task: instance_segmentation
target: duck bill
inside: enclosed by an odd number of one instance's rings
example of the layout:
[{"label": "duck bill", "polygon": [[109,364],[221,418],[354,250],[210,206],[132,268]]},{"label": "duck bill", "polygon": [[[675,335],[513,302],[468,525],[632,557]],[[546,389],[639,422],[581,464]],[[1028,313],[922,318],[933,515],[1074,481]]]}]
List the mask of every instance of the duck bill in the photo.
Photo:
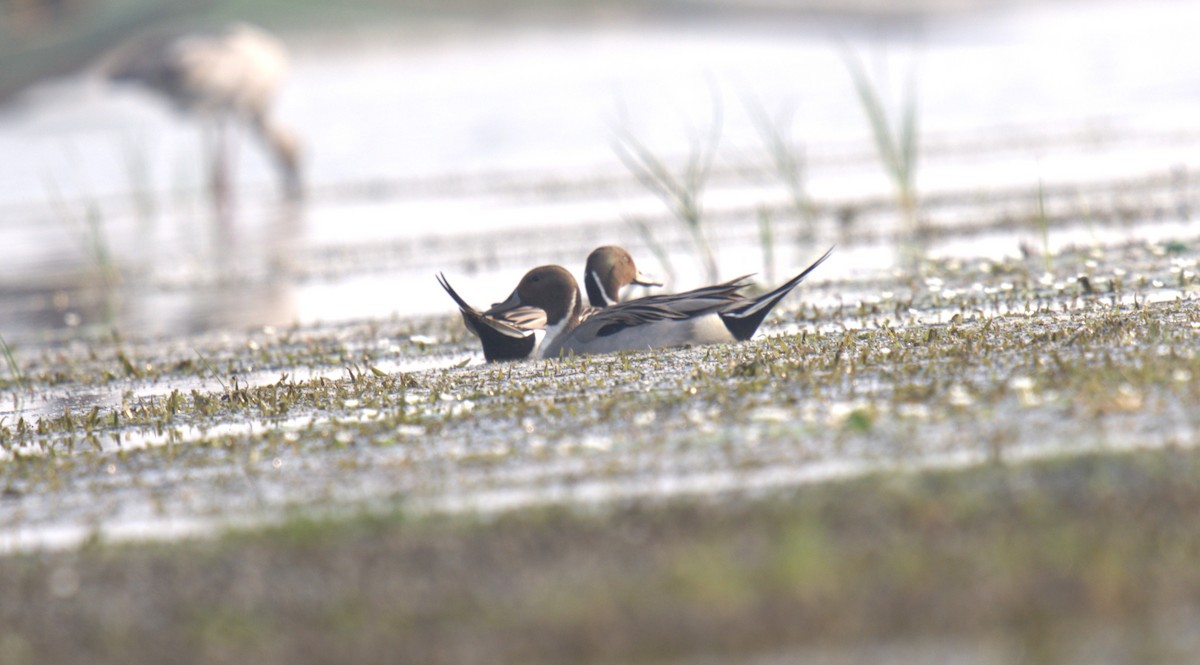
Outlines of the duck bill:
[{"label": "duck bill", "polygon": [[494,316],[521,307],[522,303],[516,290],[514,290],[510,296],[503,302],[493,304],[484,314],[490,316]]},{"label": "duck bill", "polygon": [[649,287],[652,286],[659,287],[663,286],[663,283],[639,271],[638,271],[632,281],[632,284]]}]

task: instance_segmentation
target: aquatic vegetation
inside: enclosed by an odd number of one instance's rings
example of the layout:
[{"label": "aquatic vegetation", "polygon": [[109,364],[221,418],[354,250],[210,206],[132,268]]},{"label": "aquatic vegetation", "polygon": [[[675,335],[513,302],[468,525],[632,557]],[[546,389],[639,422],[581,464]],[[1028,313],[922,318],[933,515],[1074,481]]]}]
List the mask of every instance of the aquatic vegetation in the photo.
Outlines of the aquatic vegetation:
[{"label": "aquatic vegetation", "polygon": [[915,71],[910,72],[905,85],[905,93],[900,105],[899,117],[893,120],[884,103],[880,83],[868,75],[861,61],[848,48],[844,48],[842,54],[860,103],[870,126],[877,154],[885,171],[895,186],[898,206],[908,228],[907,251],[914,259],[920,252],[919,246],[923,241],[916,182],[919,153],[919,134]]},{"label": "aquatic vegetation", "polygon": [[763,255],[764,275],[767,282],[772,284],[776,283],[775,249],[776,245],[776,235],[774,222],[769,211],[765,209],[760,209],[758,216],[760,245]]},{"label": "aquatic vegetation", "polygon": [[139,225],[144,228],[152,226],[159,214],[160,204],[157,198],[152,175],[149,151],[145,141],[126,136],[122,146],[122,155],[131,198]]},{"label": "aquatic vegetation", "polygon": [[794,107],[784,107],[773,118],[756,98],[746,97],[745,105],[762,142],[773,172],[787,189],[793,211],[805,224],[804,240],[811,241],[815,231],[816,207],[807,190],[806,184],[807,170],[804,145],[792,137],[791,128],[793,123]]},{"label": "aquatic vegetation", "polygon": [[[448,358],[470,347],[461,337],[451,347],[375,345],[368,327],[360,343],[340,334],[286,330],[253,336],[241,345],[183,349],[161,353],[124,342],[92,347],[82,358],[50,357],[28,362],[24,377],[29,386],[112,385],[125,395],[115,402],[74,407],[67,401],[57,413],[15,414],[0,425],[0,440],[7,449],[57,454],[128,436],[188,427],[214,427],[248,418],[267,426],[276,419],[315,418],[314,432],[336,438],[341,421],[357,421],[360,410],[375,412],[364,441],[388,437],[375,429],[413,425],[470,438],[469,432],[529,421],[540,432],[605,432],[609,423],[634,422],[645,412],[660,414],[637,440],[653,432],[669,438],[707,422],[731,436],[742,436],[748,412],[773,405],[785,407],[786,420],[817,425],[844,419],[831,404],[866,404],[870,408],[849,419],[854,432],[884,434],[893,416],[904,421],[923,407],[952,421],[958,408],[990,409],[1053,404],[1066,393],[1079,408],[1102,412],[1138,404],[1131,396],[1183,388],[1172,376],[1200,370],[1189,344],[1196,315],[1188,298],[1149,303],[1123,291],[1129,275],[1106,276],[1096,269],[1089,278],[1045,285],[1033,276],[1009,272],[1002,282],[980,283],[981,275],[1004,275],[1013,268],[995,263],[971,268],[947,263],[925,269],[931,276],[901,292],[863,298],[851,307],[804,306],[785,317],[790,334],[767,336],[748,344],[483,368],[474,366],[397,372],[387,365],[395,352]],[[1149,294],[1187,280],[1180,265],[1162,265],[1161,277],[1133,276]],[[1012,375],[1025,377],[1020,390],[1012,388]],[[502,447],[515,448],[516,441],[501,437]],[[805,295],[820,298],[819,283]]]},{"label": "aquatic vegetation", "polygon": [[47,178],[46,190],[57,221],[65,226],[68,233],[78,245],[81,252],[95,271],[103,289],[110,291],[120,281],[120,271],[111,248],[103,208],[95,198],[90,196],[79,202],[68,201],[61,191],[57,181],[52,178]]},{"label": "aquatic vegetation", "polygon": [[[1020,259],[923,261],[918,273],[815,282],[773,315],[750,343],[494,365],[481,364],[456,318],[269,329],[175,340],[106,339],[62,346],[11,350],[26,385],[0,384],[0,399],[35,392],[37,399],[0,415],[1,546],[9,550],[65,546],[84,576],[158,556],[182,576],[204,567],[183,551],[199,547],[236,567],[257,551],[282,559],[339,556],[360,563],[369,551],[430,547],[428,537],[464,553],[520,532],[522,540],[624,561],[619,575],[570,562],[571,575],[596,570],[595,586],[524,585],[531,605],[523,620],[578,636],[614,606],[633,607],[644,622],[679,615],[706,634],[727,635],[706,622],[720,618],[727,626],[760,625],[768,607],[872,617],[832,635],[850,641],[920,634],[931,625],[863,613],[863,598],[928,611],[961,635],[996,620],[986,604],[969,615],[957,610],[968,594],[998,588],[1021,590],[1004,611],[1018,614],[1035,599],[1090,616],[1106,607],[1129,612],[1177,598],[1158,586],[1143,604],[1129,593],[1147,566],[1180,564],[1132,546],[1159,527],[1140,519],[1105,520],[1102,534],[1087,506],[1119,494],[1157,507],[1187,485],[1200,419],[1200,357],[1195,342],[1200,323],[1194,247],[1174,241],[1063,250],[1055,262],[1076,276],[1049,278]],[[221,641],[238,615],[223,603],[166,594],[163,603],[194,608],[205,640]],[[630,570],[626,552],[594,547],[594,537],[643,532],[659,553]],[[108,541],[219,533],[232,525],[248,531],[207,543],[122,549]],[[933,570],[981,583],[930,593]],[[1045,574],[1070,581],[1052,603],[1039,596]],[[538,558],[520,555],[521,567],[471,569],[536,576]],[[438,598],[457,593],[448,580],[480,579],[460,571],[436,582]],[[0,559],[0,575],[50,575],[52,571],[16,573],[19,556]],[[270,619],[248,630],[266,643],[278,640]],[[481,609],[470,621],[507,626],[494,611]],[[662,615],[645,601],[641,591],[670,602]],[[777,644],[778,632],[763,629],[762,645]],[[38,607],[33,593],[20,606]]]},{"label": "aquatic vegetation", "polygon": [[[143,266],[126,241],[165,199],[105,201],[98,218],[124,272],[123,309],[149,318],[182,310],[176,327],[74,326],[41,335],[77,305],[74,293],[40,292],[52,305],[10,334],[0,397],[0,662],[153,662],[180,652],[199,662],[570,662],[813,661],[1188,662],[1194,659],[1190,621],[1197,602],[1197,414],[1198,249],[1186,220],[1196,197],[1185,170],[1071,183],[1060,169],[1034,192],[1029,176],[931,184],[917,205],[914,176],[893,176],[873,193],[871,145],[835,144],[854,131],[840,105],[808,154],[786,108],[756,121],[724,128],[746,144],[716,153],[716,129],[693,131],[693,155],[653,153],[659,137],[639,128],[629,155],[655,187],[581,164],[579,173],[483,173],[505,156],[487,122],[457,136],[489,144],[469,172],[407,176],[409,164],[375,160],[369,181],[341,169],[363,163],[336,153],[299,224],[239,226],[242,237],[306,236],[283,260],[249,274],[250,287],[287,285],[266,299],[305,304],[271,320],[313,319],[304,289],[362,275],[423,274],[418,288],[433,288],[431,261],[455,262],[481,278],[615,232],[612,212],[629,198],[648,213],[633,223],[666,267],[718,252],[729,270],[761,258],[768,272],[795,259],[797,242],[836,234],[847,261],[792,296],[746,344],[484,367],[456,316],[246,329],[228,323],[207,291],[153,298],[194,278],[242,287],[241,272],[161,269],[188,252],[154,245]],[[949,170],[967,161],[989,174],[1024,144],[1005,131],[944,133],[918,147],[915,109],[892,112],[872,82],[882,125],[873,125],[878,159]],[[1177,127],[1126,136],[1118,125],[1055,128],[1031,139],[1071,156],[1179,156]],[[525,160],[573,148],[539,120],[592,110],[549,103],[501,127]],[[898,271],[885,267],[888,248],[911,237],[901,190],[909,181],[912,215],[929,224],[929,257]],[[768,86],[787,68],[772,41],[754,38]],[[513,237],[452,228],[483,210]],[[349,284],[390,309],[391,286]],[[133,153],[126,166],[134,189],[149,175]],[[1024,236],[1041,239],[1042,256],[1016,254]],[[450,146],[456,170],[471,140]],[[440,235],[414,238],[408,231],[425,225]],[[686,58],[689,39],[666,43]],[[554,71],[576,80],[566,61]]]},{"label": "aquatic vegetation", "polygon": [[1,334],[0,336],[0,353],[2,353],[11,379],[16,383],[18,389],[24,389],[24,377],[19,365],[13,355],[12,350]]},{"label": "aquatic vegetation", "polygon": [[[719,94],[715,90],[712,94],[712,110],[707,129],[691,131],[691,149],[681,173],[675,173],[666,160],[654,152],[628,129],[628,123],[622,123],[615,133],[614,151],[620,160],[641,185],[662,200],[676,220],[686,228],[698,253],[710,283],[718,280],[719,271],[715,255],[704,228],[702,201],[705,188],[711,174],[720,139],[723,113]],[[651,247],[657,246],[644,223],[639,227]],[[656,250],[656,255],[663,252]]]},{"label": "aquatic vegetation", "polygon": [[1046,273],[1052,273],[1053,262],[1049,239],[1049,221],[1046,213],[1045,198],[1045,190],[1043,181],[1039,177],[1037,191],[1037,222],[1040,232],[1043,258],[1045,265]]}]

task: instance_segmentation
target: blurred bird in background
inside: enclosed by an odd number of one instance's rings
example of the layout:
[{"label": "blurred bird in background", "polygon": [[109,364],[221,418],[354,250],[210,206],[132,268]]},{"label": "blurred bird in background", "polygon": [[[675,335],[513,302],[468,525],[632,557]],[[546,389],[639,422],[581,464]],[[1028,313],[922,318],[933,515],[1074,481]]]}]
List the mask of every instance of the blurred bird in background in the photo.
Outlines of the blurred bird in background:
[{"label": "blurred bird in background", "polygon": [[279,173],[284,193],[288,198],[298,198],[302,192],[300,142],[294,133],[278,124],[273,115],[272,104],[289,70],[289,55],[281,40],[258,27],[239,23],[211,32],[176,34],[154,34],[134,39],[120,46],[107,57],[100,67],[102,75],[113,82],[137,84],[161,95],[180,110],[198,115],[206,127],[206,141],[210,164],[210,188],[218,206],[227,207],[230,201],[233,166],[232,123],[241,124],[257,137]]}]

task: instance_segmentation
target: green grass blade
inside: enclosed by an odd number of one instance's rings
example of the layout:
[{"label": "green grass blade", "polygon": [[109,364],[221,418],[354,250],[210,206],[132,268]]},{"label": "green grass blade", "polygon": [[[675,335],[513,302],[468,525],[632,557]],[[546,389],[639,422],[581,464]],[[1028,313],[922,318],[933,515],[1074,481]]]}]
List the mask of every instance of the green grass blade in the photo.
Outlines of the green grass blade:
[{"label": "green grass blade", "polygon": [[910,71],[906,88],[902,114],[901,131],[901,165],[903,173],[903,179],[910,191],[915,183],[916,164],[918,152],[917,96],[916,92],[915,73]]},{"label": "green grass blade", "polygon": [[4,357],[10,373],[16,382],[19,388],[25,389],[24,377],[10,347],[1,334],[0,336],[0,352]]},{"label": "green grass blade", "polygon": [[758,221],[760,240],[760,244],[763,254],[764,273],[768,284],[775,284],[775,237],[774,222],[767,208],[761,207],[758,213]]},{"label": "green grass blade", "polygon": [[675,218],[687,229],[710,277],[715,280],[718,273],[715,255],[703,229],[701,198],[716,159],[721,134],[722,108],[719,96],[714,91],[712,121],[704,132],[690,131],[691,151],[681,173],[677,174],[660,158],[630,132],[627,123],[622,123],[615,132],[614,151],[619,159],[641,185],[661,199]]},{"label": "green grass blade", "polygon": [[901,171],[897,149],[886,113],[876,87],[857,58],[847,49],[843,49],[843,58],[849,71],[861,104],[870,124],[878,153],[886,169],[893,178],[899,181],[901,177]]}]

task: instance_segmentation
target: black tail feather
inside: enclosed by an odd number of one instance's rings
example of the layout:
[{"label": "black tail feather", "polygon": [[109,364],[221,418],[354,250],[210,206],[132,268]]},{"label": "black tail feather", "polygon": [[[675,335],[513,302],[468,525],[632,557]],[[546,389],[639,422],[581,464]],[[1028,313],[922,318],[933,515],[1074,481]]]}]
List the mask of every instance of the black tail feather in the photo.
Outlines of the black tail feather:
[{"label": "black tail feather", "polygon": [[531,331],[523,330],[485,315],[467,304],[449,284],[444,275],[439,273],[437,277],[439,283],[458,305],[468,328],[479,337],[483,347],[485,358],[488,362],[526,359],[530,357],[536,348],[537,338]]},{"label": "black tail feather", "polygon": [[537,339],[532,331],[523,331],[476,312],[468,312],[464,310],[463,315],[471,318],[482,345],[485,358],[488,362],[529,359],[536,347]]},{"label": "black tail feather", "polygon": [[475,311],[449,284],[443,273],[439,273],[436,277],[440,286],[444,289],[462,310],[468,310]]},{"label": "black tail feather", "polygon": [[733,336],[740,341],[746,341],[753,336],[769,312],[793,289],[806,279],[808,275],[831,255],[833,246],[818,259],[803,271],[784,284],[770,292],[744,303],[740,303],[720,313],[721,318]]}]

